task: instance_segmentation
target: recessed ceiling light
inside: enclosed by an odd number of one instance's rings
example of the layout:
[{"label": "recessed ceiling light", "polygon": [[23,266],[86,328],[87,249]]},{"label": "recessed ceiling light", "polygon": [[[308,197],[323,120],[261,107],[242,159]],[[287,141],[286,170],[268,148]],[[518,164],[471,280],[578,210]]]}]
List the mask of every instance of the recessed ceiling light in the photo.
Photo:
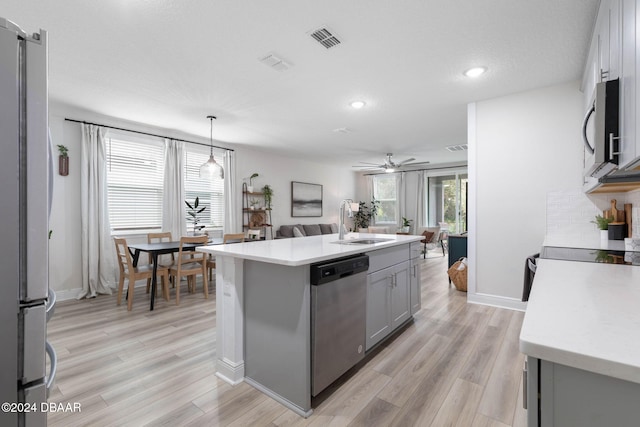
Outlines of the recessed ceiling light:
[{"label": "recessed ceiling light", "polygon": [[362,108],[367,104],[363,101],[354,101],[350,103],[350,106],[355,109],[360,109]]},{"label": "recessed ceiling light", "polygon": [[487,71],[487,67],[475,67],[465,71],[463,74],[468,77],[474,78],[479,76],[486,72]]}]

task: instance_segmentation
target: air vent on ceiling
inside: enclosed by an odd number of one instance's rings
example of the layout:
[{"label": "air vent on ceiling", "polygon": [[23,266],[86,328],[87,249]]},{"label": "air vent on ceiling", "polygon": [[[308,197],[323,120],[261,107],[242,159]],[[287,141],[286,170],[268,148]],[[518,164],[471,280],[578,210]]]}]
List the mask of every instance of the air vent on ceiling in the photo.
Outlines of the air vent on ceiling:
[{"label": "air vent on ceiling", "polygon": [[345,134],[353,132],[353,130],[346,127],[340,127],[342,128],[337,128],[333,130],[333,132]]},{"label": "air vent on ceiling", "polygon": [[465,151],[468,150],[468,145],[466,144],[460,144],[462,145],[457,145],[447,146],[446,149],[451,152]]},{"label": "air vent on ceiling", "polygon": [[259,59],[259,61],[273,69],[277,71],[284,71],[290,68],[290,65],[283,60],[272,53],[271,53]]},{"label": "air vent on ceiling", "polygon": [[329,49],[339,45],[341,42],[338,38],[335,32],[331,31],[325,27],[321,27],[321,28],[308,32],[309,35],[319,43],[327,49]]}]

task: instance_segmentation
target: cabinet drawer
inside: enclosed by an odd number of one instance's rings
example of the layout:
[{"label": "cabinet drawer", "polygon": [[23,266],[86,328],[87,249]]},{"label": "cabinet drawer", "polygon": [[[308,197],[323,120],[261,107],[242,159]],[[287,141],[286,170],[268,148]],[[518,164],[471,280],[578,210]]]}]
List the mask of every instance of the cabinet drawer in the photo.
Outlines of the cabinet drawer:
[{"label": "cabinet drawer", "polygon": [[409,244],[400,245],[376,250],[366,253],[369,257],[369,273],[372,273],[405,261],[410,258]]}]

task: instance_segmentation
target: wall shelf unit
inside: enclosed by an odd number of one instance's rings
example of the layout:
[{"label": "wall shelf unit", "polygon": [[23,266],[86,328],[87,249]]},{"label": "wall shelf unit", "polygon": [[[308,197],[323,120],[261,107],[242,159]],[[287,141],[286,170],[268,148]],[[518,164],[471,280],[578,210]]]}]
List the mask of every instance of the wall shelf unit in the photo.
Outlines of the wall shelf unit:
[{"label": "wall shelf unit", "polygon": [[266,205],[264,193],[260,192],[249,192],[246,183],[243,183],[242,189],[243,197],[242,215],[243,217],[243,230],[245,233],[251,230],[260,230],[260,239],[266,239],[268,235],[273,240],[273,230],[271,218],[271,208]]}]

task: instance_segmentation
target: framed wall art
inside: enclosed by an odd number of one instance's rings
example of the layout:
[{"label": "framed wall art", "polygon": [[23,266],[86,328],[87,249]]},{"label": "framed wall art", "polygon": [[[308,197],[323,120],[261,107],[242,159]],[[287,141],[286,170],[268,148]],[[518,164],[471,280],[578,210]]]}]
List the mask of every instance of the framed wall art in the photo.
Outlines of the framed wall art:
[{"label": "framed wall art", "polygon": [[291,216],[293,217],[322,217],[322,185],[292,181],[291,195],[292,193]]}]

